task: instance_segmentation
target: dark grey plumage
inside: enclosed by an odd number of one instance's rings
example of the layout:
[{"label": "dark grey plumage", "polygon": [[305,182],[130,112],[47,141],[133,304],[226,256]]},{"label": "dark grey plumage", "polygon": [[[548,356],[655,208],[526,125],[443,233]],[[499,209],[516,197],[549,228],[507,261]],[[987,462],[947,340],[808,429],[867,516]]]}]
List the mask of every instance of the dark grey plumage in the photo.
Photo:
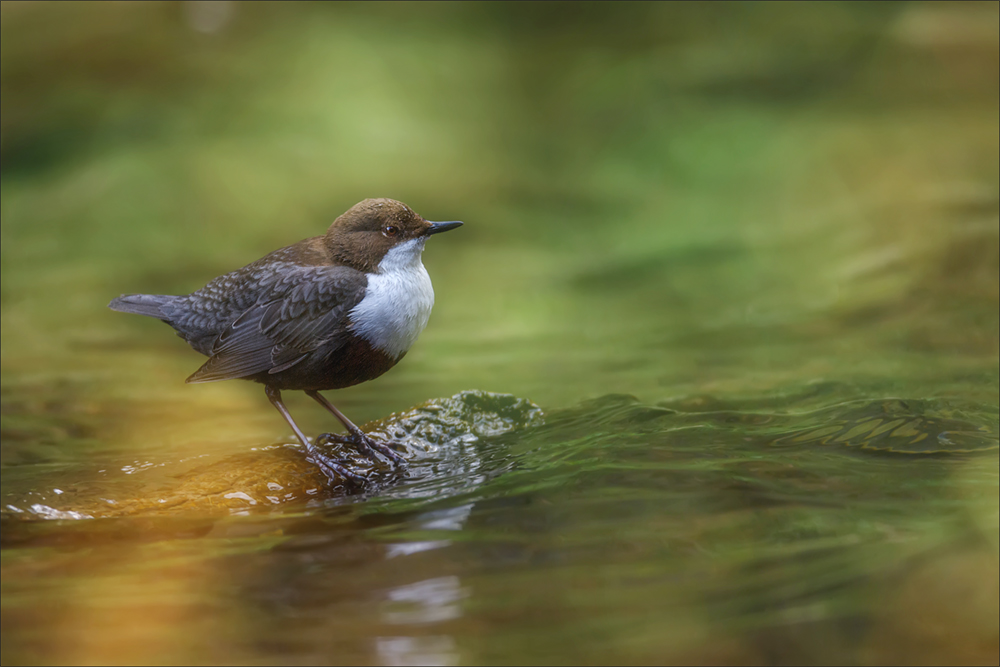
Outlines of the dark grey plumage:
[{"label": "dark grey plumage", "polygon": [[318,353],[328,357],[344,346],[349,337],[347,313],[363,299],[367,282],[365,274],[349,267],[304,265],[290,260],[293,247],[282,249],[238,270],[214,279],[204,287],[186,296],[148,295],[125,295],[111,302],[111,309],[157,317],[172,326],[195,350],[211,358],[186,381],[194,383],[246,378],[263,372],[276,375],[306,360],[309,355]]}]

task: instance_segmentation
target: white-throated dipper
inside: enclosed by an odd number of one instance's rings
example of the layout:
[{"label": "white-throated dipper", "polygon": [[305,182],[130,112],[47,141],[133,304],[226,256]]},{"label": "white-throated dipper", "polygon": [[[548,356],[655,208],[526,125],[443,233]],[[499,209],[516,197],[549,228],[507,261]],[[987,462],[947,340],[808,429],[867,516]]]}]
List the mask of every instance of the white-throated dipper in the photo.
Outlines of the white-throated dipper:
[{"label": "white-throated dipper", "polygon": [[210,357],[186,382],[197,383],[234,379],[252,380],[264,384],[266,395],[308,451],[308,456],[331,480],[337,475],[356,481],[358,476],[321,452],[304,435],[281,400],[281,390],[302,390],[338,418],[350,435],[344,439],[372,455],[377,451],[398,465],[403,459],[391,448],[368,437],[319,392],[351,386],[378,377],[395,365],[406,353],[426,325],[434,302],[433,287],[420,258],[428,236],[460,227],[462,221],[428,222],[399,201],[388,199],[368,199],[358,203],[334,221],[324,236],[312,237],[273,252],[247,266],[214,279],[204,287],[186,296],[134,294],[120,296],[108,305],[113,310],[158,318],[173,327],[196,351]]}]

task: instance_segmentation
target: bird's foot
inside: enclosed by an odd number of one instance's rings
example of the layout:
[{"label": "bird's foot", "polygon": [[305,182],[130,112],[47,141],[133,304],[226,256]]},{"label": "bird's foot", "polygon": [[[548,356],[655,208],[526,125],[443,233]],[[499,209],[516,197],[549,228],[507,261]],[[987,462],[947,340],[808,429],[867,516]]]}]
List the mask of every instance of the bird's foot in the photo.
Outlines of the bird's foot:
[{"label": "bird's foot", "polygon": [[316,442],[320,444],[328,444],[332,442],[336,442],[351,445],[370,458],[376,453],[387,459],[395,467],[400,467],[405,464],[405,459],[387,443],[381,443],[360,431],[356,433],[337,434],[329,433],[324,433],[317,437]]},{"label": "bird's foot", "polygon": [[305,459],[314,464],[332,481],[341,478],[350,484],[360,486],[364,484],[368,481],[366,477],[357,473],[347,467],[351,461],[326,456],[317,451],[313,451]]}]

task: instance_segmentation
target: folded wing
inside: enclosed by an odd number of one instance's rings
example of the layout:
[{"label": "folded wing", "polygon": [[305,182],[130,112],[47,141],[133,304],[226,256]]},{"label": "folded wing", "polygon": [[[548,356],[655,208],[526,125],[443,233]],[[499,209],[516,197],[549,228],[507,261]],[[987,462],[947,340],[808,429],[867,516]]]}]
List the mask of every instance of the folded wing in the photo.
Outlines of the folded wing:
[{"label": "folded wing", "polygon": [[347,314],[364,297],[367,280],[363,273],[347,267],[311,266],[299,266],[284,270],[280,280],[266,281],[255,303],[241,312],[213,342],[209,360],[188,379],[189,384],[249,377],[263,372],[277,373],[292,367],[321,347],[328,353],[343,345],[349,337]]}]

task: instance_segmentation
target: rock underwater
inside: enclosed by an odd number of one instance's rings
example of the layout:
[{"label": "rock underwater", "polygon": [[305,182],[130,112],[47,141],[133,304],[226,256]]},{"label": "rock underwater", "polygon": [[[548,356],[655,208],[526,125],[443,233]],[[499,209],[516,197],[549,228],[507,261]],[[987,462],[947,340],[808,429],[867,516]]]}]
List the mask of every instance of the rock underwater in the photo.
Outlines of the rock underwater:
[{"label": "rock underwater", "polygon": [[81,519],[173,514],[191,512],[206,515],[228,514],[345,496],[353,493],[374,494],[403,480],[439,474],[443,468],[459,474],[474,474],[479,464],[472,447],[479,441],[542,422],[542,410],[530,401],[510,395],[471,390],[446,398],[433,399],[413,408],[363,425],[363,430],[382,441],[392,440],[407,461],[407,467],[398,471],[360,455],[352,446],[333,441],[322,445],[328,455],[349,461],[351,469],[367,478],[363,488],[349,487],[341,480],[330,480],[306,458],[305,450],[297,443],[257,447],[185,473],[175,484],[157,488],[139,488],[131,498],[89,498],[70,493],[60,499],[61,509],[30,501],[7,507],[4,514],[13,519],[11,513],[25,519]]}]

